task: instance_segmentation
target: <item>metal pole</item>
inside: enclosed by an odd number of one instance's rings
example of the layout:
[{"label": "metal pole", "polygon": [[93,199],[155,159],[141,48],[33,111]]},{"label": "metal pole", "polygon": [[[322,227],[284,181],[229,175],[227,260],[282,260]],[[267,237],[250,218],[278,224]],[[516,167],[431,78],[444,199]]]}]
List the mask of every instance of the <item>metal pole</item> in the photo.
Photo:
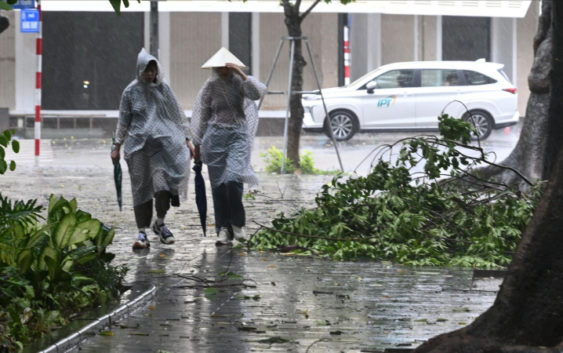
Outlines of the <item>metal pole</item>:
[{"label": "metal pole", "polygon": [[159,31],[158,4],[158,0],[151,0],[150,3],[150,54],[158,59],[159,56]]},{"label": "metal pole", "polygon": [[281,169],[282,174],[285,170],[285,162],[287,150],[287,142],[288,124],[290,105],[291,96],[292,90],[291,91],[292,83],[292,79],[294,59],[294,54],[295,42],[293,37],[288,37],[291,42],[290,56],[289,75],[289,79],[287,95],[287,100],[286,113],[284,125],[283,151]]},{"label": "metal pole", "polygon": [[330,118],[328,112],[325,102],[320,83],[317,73],[309,43],[308,39],[306,37],[304,40],[307,48],[313,71],[315,78],[319,91],[323,105],[325,113],[325,117],[327,117],[328,121],[329,130],[330,134],[329,134],[335,148],[340,167],[342,172],[344,172],[344,170],[342,162],[337,144],[334,138],[332,127],[332,123]]},{"label": "metal pole", "polygon": [[[271,68],[267,79],[265,84],[267,88],[268,86],[269,88],[269,84],[273,75],[273,72],[278,61],[280,53],[284,43],[283,37],[280,41],[277,51],[275,55],[274,61]],[[263,95],[260,99],[257,110],[258,109],[259,110],[265,97],[265,95]]]},{"label": "metal pole", "polygon": [[350,69],[351,57],[349,43],[349,27],[347,22],[346,24],[343,31],[344,35],[344,83],[346,86],[350,84]]},{"label": "metal pole", "polygon": [[37,64],[36,79],[35,112],[34,134],[35,140],[35,156],[36,158],[40,156],[41,125],[41,103],[42,61],[42,18],[41,5],[40,0],[37,0],[37,8],[39,16],[39,31],[36,40],[36,48]]}]

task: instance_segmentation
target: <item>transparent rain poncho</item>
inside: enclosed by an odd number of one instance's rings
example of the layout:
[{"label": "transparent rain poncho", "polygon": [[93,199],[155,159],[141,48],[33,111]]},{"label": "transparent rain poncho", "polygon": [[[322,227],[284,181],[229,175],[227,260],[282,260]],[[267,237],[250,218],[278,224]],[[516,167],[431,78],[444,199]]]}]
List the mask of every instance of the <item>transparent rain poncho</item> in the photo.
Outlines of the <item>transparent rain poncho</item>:
[{"label": "transparent rain poncho", "polygon": [[[131,182],[134,207],[152,200],[156,192],[167,190],[176,196],[187,187],[187,180],[190,168],[190,152],[186,145],[186,137],[190,137],[186,118],[170,86],[162,80],[161,68],[158,60],[143,49],[138,56],[136,71],[137,78],[128,85],[123,92],[121,99],[119,119],[116,134],[115,142],[123,145],[124,158],[128,165]],[[154,60],[159,68],[155,83],[147,83],[142,80],[141,75],[149,63]]]},{"label": "transparent rain poncho", "polygon": [[258,185],[258,180],[253,171],[250,162],[252,145],[258,124],[258,111],[254,100],[258,100],[266,91],[266,86],[255,78],[247,75],[247,80],[243,81],[241,77],[234,73],[228,77],[222,77],[213,70],[211,76],[205,83],[199,93],[194,104],[191,122],[191,134],[194,144],[201,145],[201,159],[208,167],[210,181],[212,188],[231,181],[248,183],[251,187]]}]

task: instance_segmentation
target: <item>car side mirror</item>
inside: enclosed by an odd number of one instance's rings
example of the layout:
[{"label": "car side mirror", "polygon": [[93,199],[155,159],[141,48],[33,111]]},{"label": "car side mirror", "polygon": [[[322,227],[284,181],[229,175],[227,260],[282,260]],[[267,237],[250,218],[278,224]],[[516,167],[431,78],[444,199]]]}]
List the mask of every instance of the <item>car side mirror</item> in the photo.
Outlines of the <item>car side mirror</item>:
[{"label": "car side mirror", "polygon": [[377,85],[376,81],[371,81],[367,83],[366,87],[369,94],[373,94],[375,89]]}]

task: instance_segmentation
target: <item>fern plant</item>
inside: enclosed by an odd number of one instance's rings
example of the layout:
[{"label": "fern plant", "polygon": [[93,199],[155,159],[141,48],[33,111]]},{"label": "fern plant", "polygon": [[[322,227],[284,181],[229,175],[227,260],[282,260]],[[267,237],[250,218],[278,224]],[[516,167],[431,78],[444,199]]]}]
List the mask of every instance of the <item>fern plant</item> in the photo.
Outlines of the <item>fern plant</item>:
[{"label": "fern plant", "polygon": [[37,204],[37,200],[19,201],[12,201],[0,194],[0,261],[5,264],[12,266],[16,265],[17,256],[23,249],[26,246],[28,234],[32,233],[37,226],[38,219],[42,219],[41,212],[43,207]]}]

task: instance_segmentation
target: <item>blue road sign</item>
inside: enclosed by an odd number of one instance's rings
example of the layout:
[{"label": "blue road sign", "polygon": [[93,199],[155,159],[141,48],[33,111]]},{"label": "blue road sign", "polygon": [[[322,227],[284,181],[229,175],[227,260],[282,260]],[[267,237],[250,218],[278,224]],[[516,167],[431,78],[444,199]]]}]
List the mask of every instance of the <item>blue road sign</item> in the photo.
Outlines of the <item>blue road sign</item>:
[{"label": "blue road sign", "polygon": [[18,0],[15,5],[10,5],[15,9],[30,9],[35,8],[35,0]]},{"label": "blue road sign", "polygon": [[22,33],[39,33],[39,25],[40,21],[39,14],[39,10],[35,9],[21,9],[21,24],[20,28]]}]

